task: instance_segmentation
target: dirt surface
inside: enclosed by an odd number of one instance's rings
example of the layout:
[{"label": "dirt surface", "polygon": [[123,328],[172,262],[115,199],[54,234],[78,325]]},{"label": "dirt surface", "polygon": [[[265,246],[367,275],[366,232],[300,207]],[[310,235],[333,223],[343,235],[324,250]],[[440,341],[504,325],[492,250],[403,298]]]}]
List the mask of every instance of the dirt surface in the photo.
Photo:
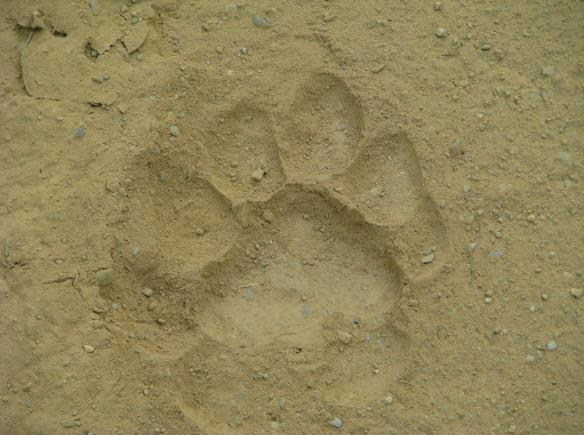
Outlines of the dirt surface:
[{"label": "dirt surface", "polygon": [[8,434],[375,433],[584,433],[584,186],[584,2],[572,0],[498,1],[261,1],[234,3],[211,1],[2,0],[0,12],[0,432]]}]

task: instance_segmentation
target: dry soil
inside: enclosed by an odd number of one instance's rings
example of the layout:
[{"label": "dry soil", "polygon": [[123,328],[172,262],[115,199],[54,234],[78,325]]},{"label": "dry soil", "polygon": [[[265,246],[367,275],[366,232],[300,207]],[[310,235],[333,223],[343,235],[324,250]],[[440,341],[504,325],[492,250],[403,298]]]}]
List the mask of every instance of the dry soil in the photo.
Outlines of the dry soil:
[{"label": "dry soil", "polygon": [[584,2],[573,0],[398,1],[296,0],[243,2],[156,0],[4,0],[0,1],[0,430],[1,434],[383,433],[488,433],[579,434],[584,432],[584,171]]}]

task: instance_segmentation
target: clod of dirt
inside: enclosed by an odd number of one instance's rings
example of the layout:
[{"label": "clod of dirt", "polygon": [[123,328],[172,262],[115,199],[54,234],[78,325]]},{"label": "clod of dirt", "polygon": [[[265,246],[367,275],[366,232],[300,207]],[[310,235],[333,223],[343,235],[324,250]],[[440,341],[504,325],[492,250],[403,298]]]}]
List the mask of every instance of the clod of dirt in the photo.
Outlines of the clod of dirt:
[{"label": "clod of dirt", "polygon": [[34,12],[31,16],[24,18],[17,21],[17,25],[22,28],[33,30],[40,30],[46,28],[43,22],[40,18],[38,12]]},{"label": "clod of dirt", "polygon": [[253,171],[251,176],[252,180],[256,182],[260,182],[263,179],[264,175],[264,170],[262,169],[255,169],[257,170]]},{"label": "clod of dirt", "polygon": [[275,216],[274,216],[273,212],[267,209],[268,210],[264,210],[262,214],[262,218],[265,222],[269,223],[273,222]]}]

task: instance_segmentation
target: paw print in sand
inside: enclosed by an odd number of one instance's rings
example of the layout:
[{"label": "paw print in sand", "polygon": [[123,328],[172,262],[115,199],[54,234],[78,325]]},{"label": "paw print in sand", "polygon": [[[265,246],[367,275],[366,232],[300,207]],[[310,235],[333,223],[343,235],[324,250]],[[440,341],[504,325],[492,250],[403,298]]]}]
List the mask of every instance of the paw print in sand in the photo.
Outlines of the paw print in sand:
[{"label": "paw print in sand", "polygon": [[[269,410],[269,419],[312,430],[322,430],[322,413],[350,415],[357,408],[369,407],[383,413],[381,401],[405,364],[402,355],[409,345],[399,301],[406,280],[396,234],[416,233],[428,236],[427,247],[435,243],[435,211],[426,195],[415,151],[405,132],[388,130],[372,135],[364,133],[364,109],[345,82],[331,73],[316,73],[301,85],[281,122],[272,122],[272,115],[248,102],[240,102],[218,117],[204,137],[183,144],[161,154],[145,153],[135,165],[134,187],[128,198],[117,255],[124,268],[121,288],[152,288],[152,294],[136,303],[136,294],[113,289],[110,295],[126,305],[147,336],[160,338],[144,341],[142,350],[152,357],[173,362],[175,389],[180,392],[177,404],[184,417],[203,430],[242,430]],[[295,409],[308,400],[320,405],[301,422]]]}]

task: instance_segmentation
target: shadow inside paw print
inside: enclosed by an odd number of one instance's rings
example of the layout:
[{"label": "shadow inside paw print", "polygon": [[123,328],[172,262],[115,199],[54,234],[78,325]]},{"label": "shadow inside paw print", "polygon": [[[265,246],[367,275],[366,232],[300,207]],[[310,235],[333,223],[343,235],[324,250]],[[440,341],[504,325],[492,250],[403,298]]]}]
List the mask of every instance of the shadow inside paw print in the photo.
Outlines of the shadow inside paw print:
[{"label": "shadow inside paw print", "polygon": [[[407,348],[407,335],[397,326],[402,315],[398,304],[405,280],[393,235],[412,226],[420,234],[432,234],[433,229],[415,227],[435,218],[432,203],[426,195],[416,153],[405,132],[385,131],[366,143],[363,139],[363,111],[358,99],[338,76],[321,73],[312,75],[291,101],[284,126],[275,130],[270,115],[248,103],[240,103],[220,115],[196,150],[190,141],[158,156],[146,152],[136,166],[134,187],[129,192],[117,256],[126,269],[118,287],[154,289],[146,301],[136,302],[135,296],[114,288],[109,296],[124,303],[137,321],[167,327],[194,331],[177,346],[173,359],[177,369],[187,373],[175,386],[182,394],[179,404],[182,413],[204,429],[215,429],[225,413],[249,411],[281,390],[279,380],[268,380],[267,371],[277,370],[293,402],[309,394],[313,400],[341,407],[378,406],[387,386],[394,382],[403,367],[398,354]],[[306,391],[306,377],[314,377],[328,387]],[[259,390],[242,380],[251,376],[265,381]],[[218,375],[191,376],[194,363],[200,371],[211,370]],[[205,404],[193,397],[192,390],[207,395]],[[371,378],[371,366],[386,368],[375,371],[376,379]]]}]

